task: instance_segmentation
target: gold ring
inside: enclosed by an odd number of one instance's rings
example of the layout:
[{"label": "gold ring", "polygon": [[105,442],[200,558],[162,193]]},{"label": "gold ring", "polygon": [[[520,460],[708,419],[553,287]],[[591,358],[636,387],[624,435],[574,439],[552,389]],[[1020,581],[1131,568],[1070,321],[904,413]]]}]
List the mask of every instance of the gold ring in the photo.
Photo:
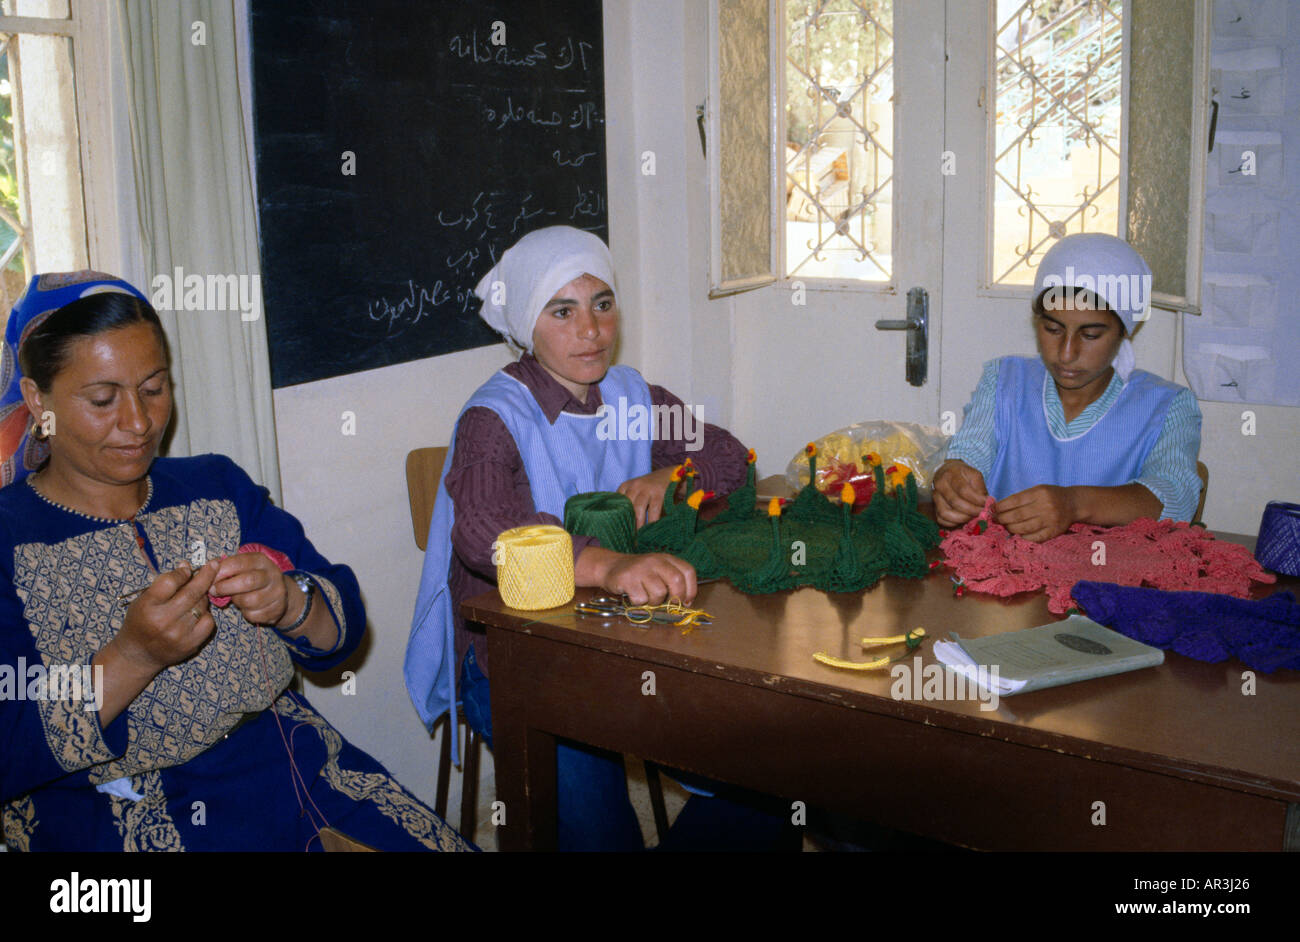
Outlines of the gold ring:
[{"label": "gold ring", "polygon": [[202,615],[197,608],[193,608],[189,611],[194,617],[196,622],[201,619]]}]

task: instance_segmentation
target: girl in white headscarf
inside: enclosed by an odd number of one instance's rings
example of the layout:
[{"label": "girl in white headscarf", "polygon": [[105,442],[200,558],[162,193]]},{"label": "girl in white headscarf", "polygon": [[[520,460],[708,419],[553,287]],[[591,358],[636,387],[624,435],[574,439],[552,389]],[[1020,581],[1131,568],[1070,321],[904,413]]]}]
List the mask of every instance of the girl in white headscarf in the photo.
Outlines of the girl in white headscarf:
[{"label": "girl in white headscarf", "polygon": [[989,362],[934,482],[936,517],[941,526],[956,527],[979,515],[990,495],[996,500],[994,520],[1030,540],[1042,541],[1065,532],[1075,522],[1117,526],[1142,517],[1190,520],[1197,505],[1200,484],[1196,470],[1201,417],[1192,391],[1136,368],[1131,340],[1136,323],[1146,319],[1150,303],[1151,270],[1137,251],[1115,236],[1090,233],[1066,236],[1047,252],[1037,270],[1032,308],[1039,358],[1005,357]]},{"label": "girl in white headscarf", "polygon": [[[701,487],[723,494],[744,483],[747,450],[723,429],[694,420],[677,397],[646,382],[633,368],[611,364],[617,344],[620,318],[612,260],[604,242],[593,234],[561,225],[531,232],[510,248],[477,285],[483,317],[522,357],[486,381],[461,411],[440,486],[428,540],[425,567],[406,660],[406,683],[422,719],[429,726],[456,701],[452,682],[457,672],[467,718],[490,741],[491,729],[486,690],[486,646],[480,633],[467,631],[454,614],[460,600],[493,587],[492,542],[503,530],[529,524],[561,524],[567,497],[588,491],[620,491],[632,500],[640,524],[658,519],[672,470],[689,456],[701,474]],[[562,849],[632,849],[642,844],[619,757],[562,746],[559,755],[559,838]],[[696,594],[696,575],[689,563],[665,554],[622,555],[585,538],[574,537],[575,575],[578,586],[597,586],[638,603],[659,603],[672,596],[688,604]],[[655,407],[675,408],[682,419],[675,436],[623,433],[631,423],[609,421],[601,406],[618,415],[655,415]]]}]

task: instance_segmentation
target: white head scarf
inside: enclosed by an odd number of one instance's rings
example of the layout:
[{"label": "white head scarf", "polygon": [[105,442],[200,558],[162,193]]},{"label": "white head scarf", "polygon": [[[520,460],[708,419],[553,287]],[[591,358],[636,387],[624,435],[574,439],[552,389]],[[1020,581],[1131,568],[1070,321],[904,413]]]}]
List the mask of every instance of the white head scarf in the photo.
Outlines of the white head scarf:
[{"label": "white head scarf", "polygon": [[1150,314],[1152,271],[1140,254],[1124,241],[1114,236],[1098,233],[1081,233],[1064,237],[1045,254],[1037,270],[1034,289],[1035,307],[1050,312],[1053,308],[1052,290],[1074,287],[1091,291],[1119,317],[1125,327],[1125,335],[1112,366],[1125,382],[1136,364],[1131,339],[1135,322],[1144,321]]},{"label": "white head scarf", "polygon": [[545,305],[563,286],[586,273],[603,281],[617,293],[611,255],[605,243],[597,235],[567,226],[553,226],[531,232],[506,251],[498,263],[478,283],[474,293],[484,302],[479,315],[510,344],[530,352],[533,348],[533,331]]}]

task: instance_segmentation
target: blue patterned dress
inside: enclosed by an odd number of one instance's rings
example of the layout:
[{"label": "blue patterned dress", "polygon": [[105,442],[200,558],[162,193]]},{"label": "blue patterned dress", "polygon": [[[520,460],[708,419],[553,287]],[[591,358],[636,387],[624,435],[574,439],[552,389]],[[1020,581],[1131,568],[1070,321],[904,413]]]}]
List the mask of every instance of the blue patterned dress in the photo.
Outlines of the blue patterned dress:
[{"label": "blue patterned dress", "polygon": [[[16,850],[321,850],[317,829],[327,825],[361,842],[386,850],[470,850],[454,830],[402,787],[372,757],[352,746],[299,695],[289,690],[295,663],[312,672],[337,666],[356,649],[365,631],[365,615],[356,578],[346,566],[332,565],[313,548],[296,519],[280,509],[229,458],[211,456],[156,460],[150,472],[150,498],[132,523],[91,518],[46,501],[26,480],[0,490],[0,787],[5,841]],[[126,610],[117,599],[156,577],[201,552],[210,558],[228,555],[250,541],[276,548],[317,581],[319,596],[342,628],[337,646],[326,652],[247,623],[234,605],[212,609],[216,632],[196,655],[163,671],[106,728],[73,680],[122,626]]]}]

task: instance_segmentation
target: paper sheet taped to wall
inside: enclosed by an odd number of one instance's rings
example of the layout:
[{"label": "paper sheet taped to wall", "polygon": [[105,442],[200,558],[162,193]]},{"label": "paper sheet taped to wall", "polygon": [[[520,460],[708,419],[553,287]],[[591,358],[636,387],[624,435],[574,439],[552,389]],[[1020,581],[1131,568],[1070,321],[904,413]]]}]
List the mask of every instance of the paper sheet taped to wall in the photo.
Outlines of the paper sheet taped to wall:
[{"label": "paper sheet taped to wall", "polygon": [[1202,343],[1189,349],[1185,357],[1184,367],[1190,384],[1200,398],[1224,401],[1265,402],[1274,394],[1277,366],[1270,350],[1264,347],[1208,343]]},{"label": "paper sheet taped to wall", "polygon": [[1206,273],[1204,277],[1203,312],[1207,323],[1215,326],[1268,328],[1272,326],[1277,314],[1277,302],[1273,278],[1251,274]]},{"label": "paper sheet taped to wall", "polygon": [[1281,0],[1215,0],[1211,48],[1211,87],[1220,110],[1206,169],[1202,286],[1203,316],[1184,316],[1183,366],[1190,386],[1201,400],[1300,406],[1300,371],[1292,363],[1300,345],[1300,266],[1294,263],[1300,237],[1300,127],[1292,117],[1300,112],[1300,6]]},{"label": "paper sheet taped to wall", "polygon": [[[1278,251],[1278,233],[1279,213],[1274,211],[1258,212],[1241,212],[1235,208],[1231,211],[1209,211],[1206,250],[1220,253],[1256,255],[1276,255]],[[1212,277],[1206,274],[1207,281]]]},{"label": "paper sheet taped to wall", "polygon": [[1290,0],[1214,0],[1212,27],[1215,40],[1225,40],[1274,37],[1284,34]]},{"label": "paper sheet taped to wall", "polygon": [[1213,56],[1211,66],[1211,83],[1224,116],[1241,115],[1280,115],[1283,107],[1284,78],[1281,50],[1275,46],[1220,53]]}]

